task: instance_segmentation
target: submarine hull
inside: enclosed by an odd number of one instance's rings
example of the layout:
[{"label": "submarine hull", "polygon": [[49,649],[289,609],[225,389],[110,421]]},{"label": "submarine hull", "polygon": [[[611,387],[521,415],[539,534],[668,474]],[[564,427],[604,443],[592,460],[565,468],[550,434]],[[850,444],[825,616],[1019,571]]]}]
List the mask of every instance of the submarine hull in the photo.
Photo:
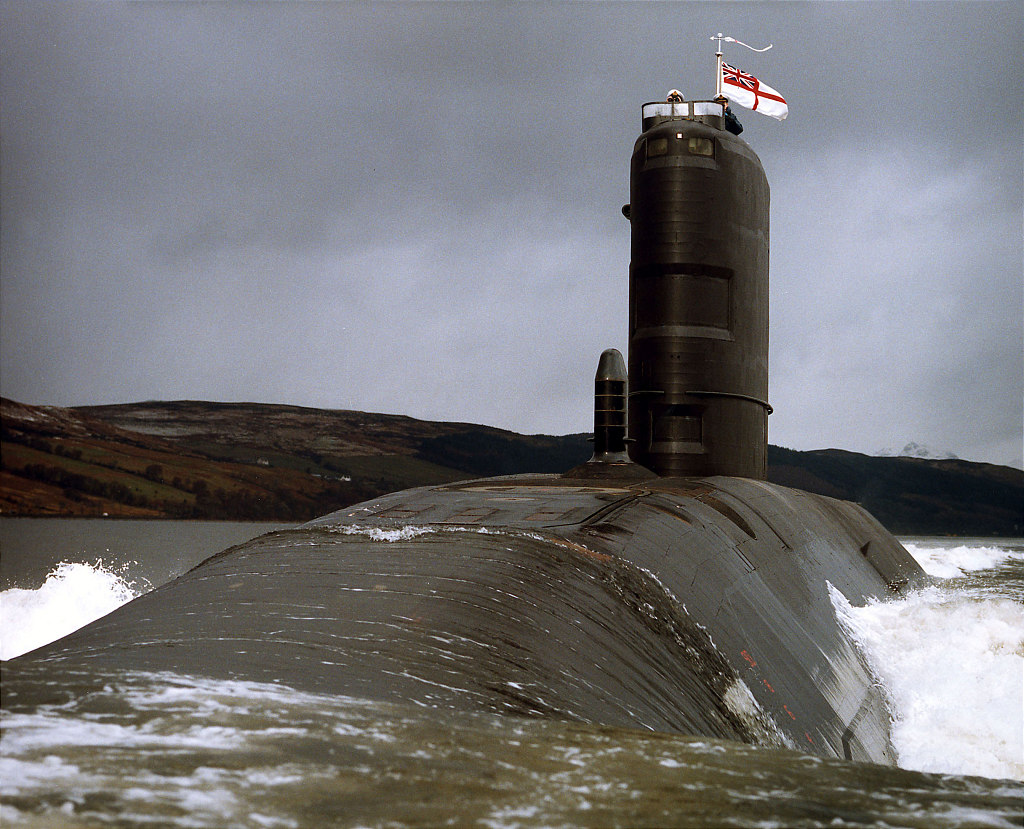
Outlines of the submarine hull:
[{"label": "submarine hull", "polygon": [[189,572],[63,639],[4,665],[4,708],[19,708],[57,701],[63,677],[109,676],[111,671],[170,671],[180,674],[281,683],[299,689],[438,708],[555,718],[796,747],[815,754],[889,763],[888,711],[859,653],[836,619],[829,584],[854,604],[890,595],[924,576],[903,549],[868,513],[853,505],[753,480],[734,478],[634,479],[591,477],[518,476],[410,490],[351,507],[291,530],[271,533],[212,557]]}]

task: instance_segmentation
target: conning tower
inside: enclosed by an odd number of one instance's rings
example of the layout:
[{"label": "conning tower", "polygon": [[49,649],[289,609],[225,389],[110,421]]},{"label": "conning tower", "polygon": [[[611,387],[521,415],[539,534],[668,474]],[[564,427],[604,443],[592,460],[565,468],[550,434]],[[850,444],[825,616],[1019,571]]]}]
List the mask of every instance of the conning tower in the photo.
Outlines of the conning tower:
[{"label": "conning tower", "polygon": [[720,101],[685,101],[673,90],[668,101],[642,105],[642,132],[631,155],[630,203],[622,209],[631,224],[631,260],[629,282],[629,345],[628,356],[630,457],[662,476],[728,475],[762,479],[766,476],[768,357],[769,188],[760,160],[748,144],[726,129],[724,106]]}]

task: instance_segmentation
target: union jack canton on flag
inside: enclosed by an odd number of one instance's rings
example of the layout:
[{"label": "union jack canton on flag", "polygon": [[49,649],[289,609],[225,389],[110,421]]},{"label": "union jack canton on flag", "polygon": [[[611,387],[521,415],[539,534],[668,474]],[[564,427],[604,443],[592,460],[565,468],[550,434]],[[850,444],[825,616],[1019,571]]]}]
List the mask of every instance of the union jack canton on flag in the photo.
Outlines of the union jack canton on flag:
[{"label": "union jack canton on flag", "polygon": [[723,62],[722,67],[722,93],[733,102],[744,107],[783,121],[788,116],[788,106],[781,94],[752,75]]}]

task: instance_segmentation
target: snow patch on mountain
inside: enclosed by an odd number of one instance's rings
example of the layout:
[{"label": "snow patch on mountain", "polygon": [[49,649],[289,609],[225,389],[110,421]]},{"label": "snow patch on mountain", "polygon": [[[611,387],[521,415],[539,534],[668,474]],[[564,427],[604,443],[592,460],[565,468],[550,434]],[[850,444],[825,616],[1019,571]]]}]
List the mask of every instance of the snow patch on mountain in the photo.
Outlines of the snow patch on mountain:
[{"label": "snow patch on mountain", "polygon": [[885,457],[912,457],[937,460],[959,459],[956,455],[948,450],[935,450],[926,445],[911,441],[906,444],[902,449],[890,448],[879,449],[874,456]]}]

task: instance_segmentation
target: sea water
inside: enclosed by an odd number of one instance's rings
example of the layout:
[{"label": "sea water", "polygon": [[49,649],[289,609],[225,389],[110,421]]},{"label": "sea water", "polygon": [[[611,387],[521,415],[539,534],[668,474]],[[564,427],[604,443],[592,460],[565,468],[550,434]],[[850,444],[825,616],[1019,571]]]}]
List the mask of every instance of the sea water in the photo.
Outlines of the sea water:
[{"label": "sea water", "polygon": [[64,636],[117,608],[122,604],[178,576],[211,555],[260,534],[291,525],[245,522],[5,518],[0,518],[0,659],[11,659]]},{"label": "sea water", "polygon": [[901,766],[923,771],[1024,779],[1024,546],[1020,542],[908,540],[905,546],[927,571],[942,580],[895,602],[873,602],[862,608],[852,608],[840,594],[832,593],[838,612],[862,647],[872,669],[885,688],[894,716],[892,738]]},{"label": "sea water", "polygon": [[[13,825],[304,826],[311,825],[646,826],[1022,826],[1024,814],[1024,541],[906,539],[906,547],[938,582],[901,599],[854,608],[835,594],[836,613],[862,647],[892,706],[894,743],[901,769],[851,763],[721,741],[554,721],[458,715],[295,691],[280,685],[221,681],[167,674],[116,674],[75,685],[75,676],[66,677],[66,700],[25,712],[5,701],[0,749],[0,823]],[[0,594],[4,659],[68,632],[50,624],[57,618],[78,626],[153,586],[124,550],[107,560],[76,561],[71,540],[40,583],[8,587]],[[180,522],[179,541],[197,529],[188,522]],[[179,559],[180,573],[197,562]]]}]

